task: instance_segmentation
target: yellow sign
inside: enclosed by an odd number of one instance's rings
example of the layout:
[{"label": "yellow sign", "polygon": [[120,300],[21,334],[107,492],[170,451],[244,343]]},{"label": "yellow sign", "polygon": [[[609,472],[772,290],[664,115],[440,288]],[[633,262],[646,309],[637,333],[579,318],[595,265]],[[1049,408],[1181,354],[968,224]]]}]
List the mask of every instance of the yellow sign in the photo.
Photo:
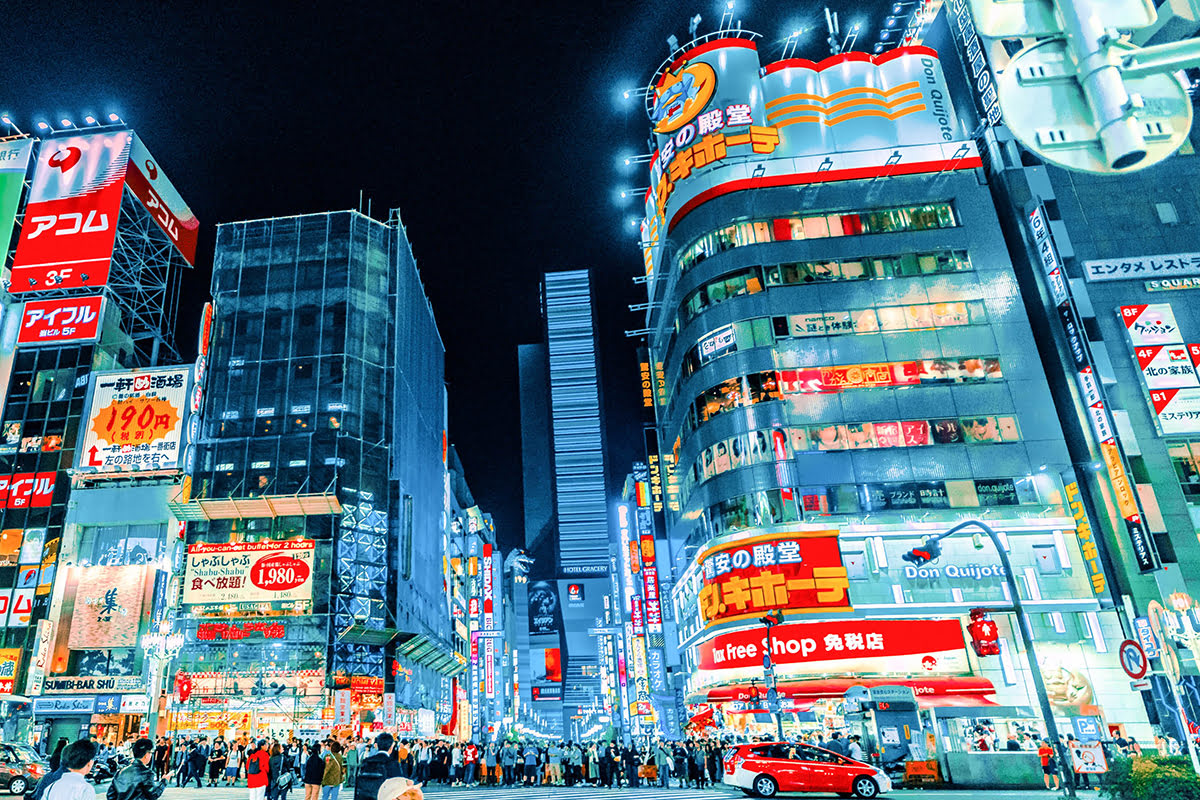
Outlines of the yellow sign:
[{"label": "yellow sign", "polygon": [[1076,534],[1079,541],[1082,555],[1090,576],[1094,594],[1099,595],[1104,594],[1106,585],[1103,569],[1099,556],[1094,534],[1081,498],[1077,482],[1072,482],[1065,485],[1067,500],[1076,522]]}]

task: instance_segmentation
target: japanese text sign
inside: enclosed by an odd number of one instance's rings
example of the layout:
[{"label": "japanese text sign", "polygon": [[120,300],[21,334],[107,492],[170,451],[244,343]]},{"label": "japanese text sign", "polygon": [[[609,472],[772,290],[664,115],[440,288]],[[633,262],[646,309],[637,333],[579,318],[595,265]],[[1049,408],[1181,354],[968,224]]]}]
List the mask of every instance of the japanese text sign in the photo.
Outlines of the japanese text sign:
[{"label": "japanese text sign", "polygon": [[757,616],[770,610],[850,609],[847,572],[842,563],[837,533],[833,531],[810,531],[787,534],[774,534],[718,545],[704,552],[697,560],[703,575],[699,598],[701,614],[706,626],[722,622]]},{"label": "japanese text sign", "polygon": [[28,301],[24,307],[22,321],[18,336],[17,345],[37,345],[95,341],[99,337],[104,301],[102,296],[83,297]]},{"label": "japanese text sign", "polygon": [[107,282],[130,150],[132,134],[128,131],[46,140],[41,146],[26,205],[25,215],[12,268],[10,293],[86,287],[101,287]]},{"label": "japanese text sign", "polygon": [[309,538],[283,541],[233,542],[224,544],[194,543],[188,546],[184,584],[183,604],[209,604],[311,601],[315,542]]},{"label": "japanese text sign", "polygon": [[[963,634],[958,620],[842,620],[778,625],[773,629],[770,644],[771,661],[775,666],[812,665],[814,671],[853,674],[932,674],[965,673],[969,668]],[[696,650],[699,669],[761,668],[768,649],[766,632],[759,628],[720,634],[698,645]]]},{"label": "japanese text sign", "polygon": [[94,476],[127,474],[131,472],[168,471],[179,469],[184,434],[191,367],[175,367],[167,369],[143,370],[99,373],[95,375],[89,412],[78,450],[76,469]]}]

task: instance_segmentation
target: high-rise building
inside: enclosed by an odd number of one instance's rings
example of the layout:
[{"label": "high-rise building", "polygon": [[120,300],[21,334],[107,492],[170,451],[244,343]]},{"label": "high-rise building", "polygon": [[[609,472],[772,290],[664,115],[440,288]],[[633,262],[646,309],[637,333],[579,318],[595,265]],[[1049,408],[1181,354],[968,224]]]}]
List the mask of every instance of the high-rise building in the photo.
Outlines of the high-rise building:
[{"label": "high-rise building", "polygon": [[[1072,462],[1037,348],[977,147],[951,105],[937,52],[927,47],[760,63],[756,37],[737,26],[680,47],[652,78],[646,94],[655,143],[642,232],[650,353],[659,445],[681,507],[667,513],[674,605],[690,703],[711,703],[729,727],[754,730],[769,707],[799,730],[828,723],[851,685],[899,687],[891,710],[906,709],[905,738],[870,730],[889,758],[933,743],[950,768],[965,758],[978,718],[1003,735],[1042,726],[1030,661],[1050,686],[1050,701],[1063,731],[1081,714],[1145,737],[1151,730],[1113,653],[1122,634],[1086,522],[1075,519]],[[921,568],[902,559],[924,540],[972,518],[999,532],[1033,623],[1036,652],[1025,653],[1008,614],[1009,592],[993,545],[968,533],[942,540],[939,560]],[[967,610],[997,608],[1001,655],[979,655],[968,645]],[[764,615],[782,613],[772,633],[772,673],[764,673]],[[778,683],[779,703],[764,704],[770,683]]]},{"label": "high-rise building", "polygon": [[172,605],[166,591],[180,526],[166,504],[186,466],[193,365],[182,365],[173,339],[181,273],[194,263],[198,222],[137,135],[120,124],[60,133],[40,142],[21,136],[0,140],[0,236],[6,251],[27,168],[33,164],[20,227],[4,283],[6,294],[0,373],[5,399],[0,450],[0,537],[5,555],[0,560],[0,706],[6,740],[44,741],[89,732],[102,739],[123,740],[151,722],[159,693],[163,651],[151,645]]},{"label": "high-rise building", "polygon": [[[426,734],[450,719],[453,677],[464,668],[452,645],[442,576],[446,503],[444,349],[403,228],[395,215],[385,224],[352,210],[223,224],[218,229],[212,287],[216,307],[202,437],[189,495],[172,506],[188,523],[182,595],[186,644],[177,663],[192,686],[190,706],[181,710],[179,729],[196,728],[195,702],[221,705],[231,723],[249,718],[260,731],[305,731],[306,739],[331,725],[350,726],[352,713],[377,711],[390,693],[399,713],[415,712]],[[336,719],[323,722],[320,711],[332,702]]]},{"label": "high-rise building", "polygon": [[[1189,736],[1168,680],[1178,682],[1188,717],[1199,715],[1196,669],[1174,653],[1194,647],[1200,575],[1192,566],[1200,557],[1200,380],[1196,368],[1200,358],[1200,309],[1194,297],[1200,286],[1200,211],[1191,189],[1200,172],[1195,128],[1177,155],[1151,168],[1117,175],[1092,175],[1054,167],[1020,146],[1004,124],[998,105],[991,117],[976,88],[1006,68],[1010,52],[976,33],[968,9],[949,6],[914,31],[947,54],[947,75],[953,93],[988,154],[988,183],[994,196],[1070,452],[1074,468],[1063,479],[1074,485],[1076,515],[1096,526],[1092,555],[1110,579],[1106,597],[1123,615],[1123,635],[1137,639],[1160,667],[1140,693],[1152,722],[1180,742]],[[1178,31],[1177,11],[1165,3],[1163,35]]]},{"label": "high-rise building", "polygon": [[[576,736],[592,727],[603,710],[597,640],[588,633],[604,616],[604,599],[609,593],[609,517],[606,483],[605,439],[594,314],[590,277],[586,270],[545,273],[542,285],[545,344],[523,345],[519,352],[526,546],[533,560],[527,597],[529,626],[528,658],[520,660],[521,682],[530,694],[522,696],[557,735]],[[550,707],[561,708],[561,713],[545,714]]]}]

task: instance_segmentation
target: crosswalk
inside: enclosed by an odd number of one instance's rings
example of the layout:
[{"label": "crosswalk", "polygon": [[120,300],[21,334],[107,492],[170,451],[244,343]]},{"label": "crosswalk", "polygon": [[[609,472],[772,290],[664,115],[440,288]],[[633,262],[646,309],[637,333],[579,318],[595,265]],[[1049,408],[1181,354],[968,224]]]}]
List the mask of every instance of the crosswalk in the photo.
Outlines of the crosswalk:
[{"label": "crosswalk", "polygon": [[[575,795],[582,800],[592,800],[596,798],[612,798],[616,800],[729,800],[734,797],[733,790],[726,787],[703,789],[666,789],[654,787],[611,789],[589,786],[565,787],[487,787],[465,788],[442,787],[437,785],[424,788],[425,797],[440,800],[520,800],[565,800]],[[741,797],[741,793],[737,791],[736,796]]]}]

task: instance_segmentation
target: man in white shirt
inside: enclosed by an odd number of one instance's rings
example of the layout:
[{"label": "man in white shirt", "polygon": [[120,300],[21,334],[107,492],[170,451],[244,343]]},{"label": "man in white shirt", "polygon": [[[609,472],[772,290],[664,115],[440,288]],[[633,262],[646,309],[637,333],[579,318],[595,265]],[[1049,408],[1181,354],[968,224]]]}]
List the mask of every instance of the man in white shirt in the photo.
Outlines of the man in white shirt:
[{"label": "man in white shirt", "polygon": [[852,759],[858,761],[862,761],[863,757],[863,752],[860,743],[860,737],[856,735],[850,737],[847,751],[847,756]]},{"label": "man in white shirt", "polygon": [[97,752],[97,745],[89,740],[79,740],[67,746],[61,756],[61,762],[65,769],[63,776],[50,786],[43,800],[96,800],[96,789],[87,781],[86,776],[92,768]]}]

